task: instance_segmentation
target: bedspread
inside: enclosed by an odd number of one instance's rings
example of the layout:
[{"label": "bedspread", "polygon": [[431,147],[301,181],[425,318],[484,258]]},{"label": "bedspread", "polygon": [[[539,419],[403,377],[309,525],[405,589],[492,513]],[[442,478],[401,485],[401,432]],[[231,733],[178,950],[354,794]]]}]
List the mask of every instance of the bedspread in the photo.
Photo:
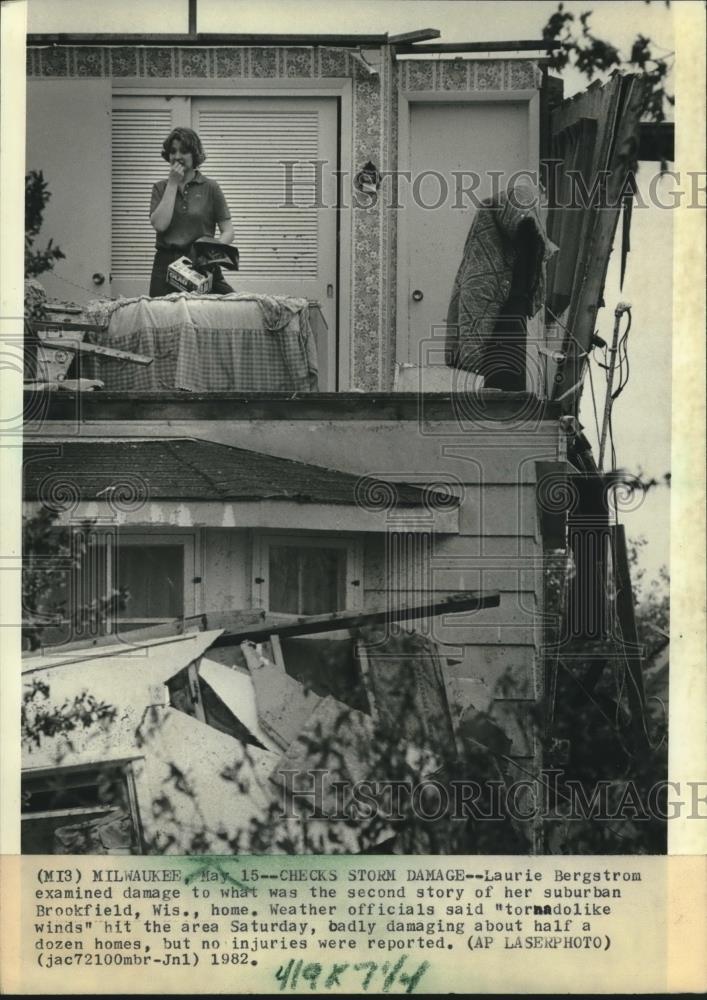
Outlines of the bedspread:
[{"label": "bedspread", "polygon": [[[511,292],[514,269],[520,252],[527,253],[526,272],[527,287],[522,312],[527,317],[533,316],[544,302],[546,262],[559,249],[548,239],[538,208],[538,194],[530,185],[517,184],[513,189],[483,202],[474,217],[465,243],[462,260],[455,278],[447,318],[446,359],[448,365],[482,372],[484,354],[496,323]],[[521,238],[521,226],[529,227],[525,239]]]}]

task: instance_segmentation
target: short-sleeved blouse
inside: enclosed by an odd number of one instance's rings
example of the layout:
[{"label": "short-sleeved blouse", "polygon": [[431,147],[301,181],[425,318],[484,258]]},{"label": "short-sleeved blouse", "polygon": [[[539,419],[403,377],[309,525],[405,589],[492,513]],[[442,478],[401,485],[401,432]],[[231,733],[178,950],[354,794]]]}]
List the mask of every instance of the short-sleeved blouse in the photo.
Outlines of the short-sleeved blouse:
[{"label": "short-sleeved blouse", "polygon": [[[196,239],[205,236],[215,236],[215,225],[231,218],[222,190],[216,181],[202,174],[197,170],[192,180],[185,186],[183,191],[177,191],[172,219],[167,229],[156,234],[156,249],[188,248]],[[150,216],[159,204],[163,196],[167,183],[167,179],[156,182],[153,187],[150,210]]]}]

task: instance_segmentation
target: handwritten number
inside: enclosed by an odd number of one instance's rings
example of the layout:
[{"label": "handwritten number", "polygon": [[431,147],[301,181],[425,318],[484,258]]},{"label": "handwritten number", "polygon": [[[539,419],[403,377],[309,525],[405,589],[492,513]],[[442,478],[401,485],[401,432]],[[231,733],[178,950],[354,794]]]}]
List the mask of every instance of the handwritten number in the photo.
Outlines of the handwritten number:
[{"label": "handwritten number", "polygon": [[357,971],[367,968],[369,969],[369,971],[362,981],[362,988],[366,991],[377,968],[377,963],[370,961],[356,964],[354,967]]},{"label": "handwritten number", "polygon": [[280,981],[280,990],[285,990],[287,983],[294,961],[292,958],[286,966],[280,966],[275,974],[278,981]]},{"label": "handwritten number", "polygon": [[[401,972],[408,956],[403,954],[391,969],[388,961],[379,967],[378,963],[371,961],[357,963],[352,967],[357,971],[367,971],[361,983],[362,990],[367,991],[377,970],[386,973],[381,989],[382,993],[388,993],[397,980],[409,995],[413,993],[430,965],[427,961],[423,961],[414,973]],[[315,990],[323,969],[321,964],[314,962],[303,966],[303,961],[291,959],[287,964],[279,967],[275,975],[280,984],[280,991],[288,987],[294,991],[301,973],[302,979],[308,982],[311,990]],[[350,967],[350,963],[335,963],[323,984],[326,990],[341,985],[340,977]]]},{"label": "handwritten number", "polygon": [[318,963],[310,963],[302,970],[302,978],[306,980],[310,981],[310,988],[315,989],[317,981],[322,971],[322,966]]},{"label": "handwritten number", "polygon": [[402,968],[408,956],[403,955],[397,962],[385,978],[382,988],[382,992],[388,992],[393,984],[399,972]]},{"label": "handwritten number", "polygon": [[427,961],[423,961],[415,973],[409,976],[405,973],[401,974],[400,979],[401,984],[406,985],[406,993],[412,993],[415,989],[420,980],[429,967],[429,963]]}]

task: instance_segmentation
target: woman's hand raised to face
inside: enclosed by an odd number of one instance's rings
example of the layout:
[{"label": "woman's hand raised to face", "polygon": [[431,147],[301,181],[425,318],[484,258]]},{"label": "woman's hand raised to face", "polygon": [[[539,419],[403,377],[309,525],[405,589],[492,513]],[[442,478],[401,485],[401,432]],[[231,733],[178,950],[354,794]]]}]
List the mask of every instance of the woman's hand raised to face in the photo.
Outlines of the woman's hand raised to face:
[{"label": "woman's hand raised to face", "polygon": [[185,166],[178,161],[175,161],[170,164],[169,181],[178,184],[182,182],[185,175]]}]

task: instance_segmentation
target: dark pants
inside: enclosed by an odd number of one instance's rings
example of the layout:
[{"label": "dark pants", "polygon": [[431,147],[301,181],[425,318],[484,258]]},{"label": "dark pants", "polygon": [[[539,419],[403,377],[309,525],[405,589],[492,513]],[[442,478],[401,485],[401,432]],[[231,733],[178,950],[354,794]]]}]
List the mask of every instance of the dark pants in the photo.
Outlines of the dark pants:
[{"label": "dark pants", "polygon": [[[170,264],[182,257],[189,255],[189,248],[183,249],[174,248],[169,250],[157,249],[155,254],[152,271],[149,294],[152,297],[159,297],[171,294],[180,290],[168,284],[167,275],[167,270]],[[212,288],[208,294],[227,294],[235,291],[224,279],[220,268],[214,268],[213,274]]]}]

